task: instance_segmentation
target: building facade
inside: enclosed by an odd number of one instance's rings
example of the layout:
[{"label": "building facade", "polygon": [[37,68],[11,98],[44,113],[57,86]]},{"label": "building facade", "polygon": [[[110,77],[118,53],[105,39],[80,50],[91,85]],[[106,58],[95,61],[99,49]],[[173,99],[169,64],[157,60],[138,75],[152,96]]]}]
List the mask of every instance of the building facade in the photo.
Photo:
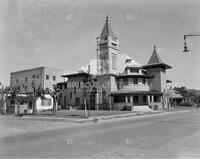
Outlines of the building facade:
[{"label": "building facade", "polygon": [[[63,73],[63,71],[59,69],[46,67],[36,67],[38,68],[34,68],[10,73],[10,86],[11,88],[16,87],[20,89],[18,94],[20,110],[20,114],[29,114],[33,113],[33,99],[29,96],[34,92],[35,92],[39,89],[43,90],[47,88],[53,90],[57,83],[62,81],[62,77],[61,76]],[[44,94],[44,98],[37,98],[36,101],[36,110],[39,111],[45,110],[49,110],[53,109],[53,98],[48,94]],[[9,111],[13,113],[17,113],[17,105],[15,99],[10,95],[12,94],[8,94],[6,102],[7,108],[7,112]]]},{"label": "building facade", "polygon": [[49,88],[49,89],[53,89],[53,86],[57,83],[62,81],[62,77],[61,76],[63,73],[63,71],[59,69],[46,67],[36,67],[38,68],[34,68],[10,73],[10,84],[11,88],[16,86],[20,86],[21,93],[22,92],[34,92],[33,87],[37,88],[40,87],[44,89]]},{"label": "building facade", "polygon": [[62,97],[60,103],[63,107],[68,108],[70,105],[75,107],[79,106],[83,108],[86,103],[88,108],[94,110],[92,109],[123,110],[136,110],[140,107],[145,107],[155,109],[164,109],[170,108],[169,102],[169,98],[167,92],[167,81],[166,70],[172,68],[172,67],[163,62],[157,53],[156,46],[154,46],[152,54],[149,61],[146,65],[142,65],[138,63],[127,55],[119,53],[119,39],[114,33],[109,23],[108,17],[106,17],[106,21],[100,36],[96,38],[97,47],[96,49],[97,53],[97,57],[96,72],[90,73],[92,65],[88,65],[88,70],[81,70],[75,73],[66,75],[63,76],[66,82],[58,83],[62,91]]}]

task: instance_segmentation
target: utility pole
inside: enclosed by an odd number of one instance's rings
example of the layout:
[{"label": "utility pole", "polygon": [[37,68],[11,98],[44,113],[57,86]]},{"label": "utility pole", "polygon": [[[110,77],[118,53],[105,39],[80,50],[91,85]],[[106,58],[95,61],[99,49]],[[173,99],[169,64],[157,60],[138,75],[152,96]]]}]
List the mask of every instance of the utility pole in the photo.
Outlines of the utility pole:
[{"label": "utility pole", "polygon": [[84,105],[85,113],[85,117],[88,118],[87,104],[87,87],[86,89],[87,85],[86,87],[87,80],[85,78],[83,82],[84,82],[83,92],[84,96]]},{"label": "utility pole", "polygon": [[90,115],[90,102],[88,102],[88,110],[87,107],[87,93],[89,93],[90,89],[90,82],[89,84],[90,80],[90,65],[88,65],[88,76],[85,77],[83,83],[84,81],[84,86],[83,90],[84,94],[84,102],[85,112],[85,116],[87,119]]},{"label": "utility pole", "polygon": [[[90,89],[91,83],[89,83],[90,81],[90,63],[88,66],[88,76],[89,90],[89,96],[90,94]],[[90,117],[90,100],[88,103],[88,117]],[[89,99],[90,99],[90,98],[89,97]]]},{"label": "utility pole", "polygon": [[200,33],[193,33],[189,34],[185,34],[184,37],[184,48],[183,52],[189,52],[187,45],[186,38],[188,37],[192,37],[196,36],[196,37],[200,36]]}]

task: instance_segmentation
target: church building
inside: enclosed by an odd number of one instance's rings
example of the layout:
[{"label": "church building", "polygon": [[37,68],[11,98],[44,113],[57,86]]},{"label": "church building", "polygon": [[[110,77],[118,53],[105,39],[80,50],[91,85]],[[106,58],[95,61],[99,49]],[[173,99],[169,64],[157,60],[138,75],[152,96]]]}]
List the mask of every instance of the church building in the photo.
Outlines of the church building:
[{"label": "church building", "polygon": [[62,89],[60,104],[63,108],[75,107],[78,109],[84,109],[84,105],[87,105],[88,109],[95,110],[138,110],[138,108],[155,109],[170,109],[169,98],[167,91],[167,81],[166,70],[173,68],[162,61],[158,54],[155,45],[153,48],[153,52],[147,64],[143,65],[140,64],[130,57],[128,55],[120,53],[119,46],[119,39],[113,31],[110,25],[108,17],[106,17],[106,21],[100,36],[96,38],[96,62],[88,65],[85,69],[81,69],[71,74],[63,75],[66,82],[58,83],[58,86]]}]

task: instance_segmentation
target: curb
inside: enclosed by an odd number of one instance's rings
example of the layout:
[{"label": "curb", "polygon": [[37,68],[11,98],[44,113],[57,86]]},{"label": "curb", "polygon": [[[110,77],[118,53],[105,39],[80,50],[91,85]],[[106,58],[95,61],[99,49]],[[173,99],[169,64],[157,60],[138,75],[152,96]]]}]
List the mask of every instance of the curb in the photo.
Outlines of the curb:
[{"label": "curb", "polygon": [[23,120],[40,121],[46,121],[63,122],[80,123],[93,122],[104,121],[108,120],[124,118],[139,117],[147,117],[158,115],[166,114],[177,113],[181,113],[193,111],[197,111],[195,110],[181,110],[177,111],[164,111],[148,112],[134,113],[114,115],[110,116],[105,116],[91,117],[87,119],[78,119],[64,118],[46,117],[19,117],[16,119]]},{"label": "curb", "polygon": [[152,116],[165,114],[178,113],[182,113],[187,112],[194,111],[196,110],[183,110],[179,111],[162,111],[152,112],[150,113],[144,112],[133,114],[118,115],[114,116],[100,117],[93,117],[91,118],[93,122],[94,121],[103,120],[107,120],[119,118],[123,118],[134,117],[145,117],[149,116],[148,117]]}]

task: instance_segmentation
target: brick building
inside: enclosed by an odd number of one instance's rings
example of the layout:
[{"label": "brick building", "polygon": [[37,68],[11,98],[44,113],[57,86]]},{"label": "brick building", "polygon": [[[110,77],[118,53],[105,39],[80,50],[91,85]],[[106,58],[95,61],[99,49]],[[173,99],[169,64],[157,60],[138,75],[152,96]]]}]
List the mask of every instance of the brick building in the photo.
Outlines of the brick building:
[{"label": "brick building", "polygon": [[10,86],[12,87],[16,86],[20,86],[21,91],[24,92],[33,92],[33,90],[32,86],[34,85],[36,89],[40,86],[41,88],[46,89],[46,88],[53,89],[53,85],[56,85],[56,83],[63,81],[61,76],[63,73],[63,71],[59,69],[46,67],[38,67],[36,68],[35,68],[13,72],[10,73]]}]

